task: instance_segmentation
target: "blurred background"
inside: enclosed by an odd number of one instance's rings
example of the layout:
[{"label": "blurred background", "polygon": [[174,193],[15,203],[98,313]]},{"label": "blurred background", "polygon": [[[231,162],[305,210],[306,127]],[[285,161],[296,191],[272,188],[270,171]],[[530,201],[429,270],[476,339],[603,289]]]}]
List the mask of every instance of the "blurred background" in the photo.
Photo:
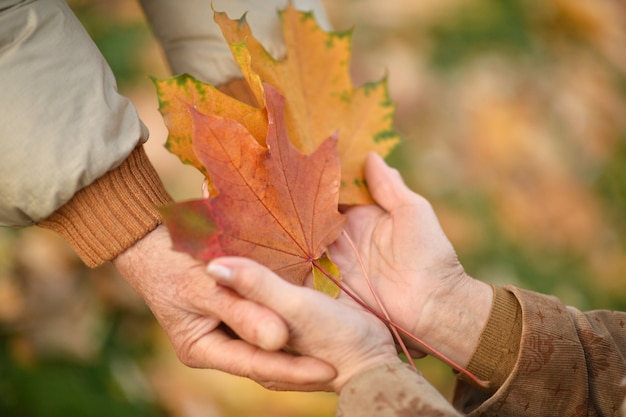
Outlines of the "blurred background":
[{"label": "blurred background", "polygon": [[[330,18],[337,30],[353,29],[353,75],[356,86],[386,76],[397,108],[397,128],[405,140],[389,158],[414,190],[431,200],[468,273],[487,282],[514,285],[554,295],[580,309],[626,309],[626,31],[626,3],[616,0],[385,0],[326,1]],[[254,383],[214,371],[189,369],[180,364],[148,309],[109,265],[89,270],[56,235],[34,227],[20,230],[0,229],[0,415],[10,417],[134,416],[221,417],[333,416],[336,399],[332,393],[278,393],[265,390]],[[171,194],[178,200],[200,197],[201,176],[162,148],[166,136],[150,76],[161,78],[169,75],[160,51],[135,0],[70,0],[71,5],[112,66],[122,92],[131,98],[151,131],[148,152]],[[417,363],[429,379],[449,398],[455,383],[450,369],[430,358]]]}]

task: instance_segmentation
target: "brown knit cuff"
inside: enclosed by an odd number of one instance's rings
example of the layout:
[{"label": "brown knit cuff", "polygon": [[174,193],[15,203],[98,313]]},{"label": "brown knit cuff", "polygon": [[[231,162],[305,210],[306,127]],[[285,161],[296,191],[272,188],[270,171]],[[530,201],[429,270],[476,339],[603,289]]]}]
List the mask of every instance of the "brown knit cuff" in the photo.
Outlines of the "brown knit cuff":
[{"label": "brown knit cuff", "polygon": [[490,316],[480,337],[478,345],[466,369],[482,380],[489,381],[488,393],[494,393],[506,380],[515,366],[519,350],[522,327],[522,314],[521,307],[515,296],[503,288],[494,286],[494,300]]},{"label": "brown knit cuff", "polygon": [[90,185],[76,193],[71,200],[37,225],[56,232],[71,245],[83,261],[90,267],[94,267],[114,258],[131,246],[160,224],[162,220],[156,208],[173,201],[164,188],[158,175],[148,159],[143,147],[137,147],[120,166],[110,171]]}]

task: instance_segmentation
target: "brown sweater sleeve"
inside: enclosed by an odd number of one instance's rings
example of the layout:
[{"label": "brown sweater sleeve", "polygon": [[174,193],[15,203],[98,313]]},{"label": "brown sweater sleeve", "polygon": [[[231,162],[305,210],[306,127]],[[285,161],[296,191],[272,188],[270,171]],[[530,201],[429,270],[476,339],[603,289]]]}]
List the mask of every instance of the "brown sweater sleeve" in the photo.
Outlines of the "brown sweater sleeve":
[{"label": "brown sweater sleeve", "polygon": [[564,305],[555,297],[508,286],[504,289],[514,296],[521,308],[522,325],[520,341],[516,361],[507,378],[494,394],[486,394],[461,381],[457,386],[454,402],[457,408],[473,416],[495,415],[520,416],[552,415],[556,416],[577,415],[593,415],[616,416],[624,399],[624,389],[621,382],[626,374],[626,313],[603,310],[584,312]]},{"label": "brown sweater sleeve", "polygon": [[113,259],[147,234],[162,222],[157,208],[173,201],[164,188],[155,170],[142,147],[137,147],[120,166],[110,171],[90,185],[76,193],[71,200],[37,225],[56,232],[73,247],[76,252],[88,266],[94,267]]}]

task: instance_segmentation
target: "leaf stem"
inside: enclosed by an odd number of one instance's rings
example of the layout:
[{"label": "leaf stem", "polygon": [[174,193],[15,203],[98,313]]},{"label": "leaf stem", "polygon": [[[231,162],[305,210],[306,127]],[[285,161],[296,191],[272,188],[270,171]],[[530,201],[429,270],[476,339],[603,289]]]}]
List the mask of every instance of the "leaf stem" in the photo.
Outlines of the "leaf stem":
[{"label": "leaf stem", "polygon": [[398,331],[417,343],[423,351],[440,360],[460,373],[464,375],[475,384],[480,387],[487,388],[489,385],[489,381],[483,381],[448,357],[390,319],[372,285],[361,258],[352,241],[344,230],[343,233],[355,254],[359,262],[362,271],[365,276],[374,297],[381,308],[381,310],[385,311],[384,315],[365,303],[360,297],[326,271],[315,259],[311,262],[327,277],[359,305],[373,314],[391,328],[402,347],[404,353],[410,363],[415,369],[415,365],[406,347],[397,334]]},{"label": "leaf stem", "polygon": [[[358,261],[362,273],[366,281],[371,293],[383,315],[384,315],[388,322],[392,322],[392,321],[388,313],[373,286],[371,280],[363,262],[362,258],[348,233],[344,230],[342,230],[342,234],[349,244]],[[407,360],[413,369],[418,370],[404,342],[398,332],[397,326],[389,326],[394,336],[401,348],[407,359]]]}]

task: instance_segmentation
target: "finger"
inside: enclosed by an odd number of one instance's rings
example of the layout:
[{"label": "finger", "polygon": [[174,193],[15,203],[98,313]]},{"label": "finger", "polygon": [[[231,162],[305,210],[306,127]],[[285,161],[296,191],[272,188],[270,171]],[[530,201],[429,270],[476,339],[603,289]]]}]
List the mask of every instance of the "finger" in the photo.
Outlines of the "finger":
[{"label": "finger", "polygon": [[387,211],[391,211],[396,207],[405,204],[412,199],[415,195],[405,184],[398,170],[388,166],[381,156],[375,153],[370,153],[366,159],[365,170],[365,174],[368,186],[374,200]]},{"label": "finger", "polygon": [[289,335],[288,327],[284,320],[272,310],[251,300],[246,299],[226,288],[212,292],[216,296],[206,300],[208,307],[241,338],[250,343],[269,351],[278,350],[284,347],[287,342]]},{"label": "finger", "polygon": [[207,272],[221,284],[229,287],[245,298],[271,308],[283,317],[292,317],[294,309],[302,310],[308,304],[301,300],[305,293],[302,288],[289,284],[267,268],[249,259],[232,257],[230,258],[221,258],[214,260],[208,265]]},{"label": "finger", "polygon": [[336,371],[332,366],[323,361],[312,357],[291,355],[282,351],[274,352],[265,351],[241,340],[231,338],[221,330],[215,330],[198,340],[191,348],[185,364],[197,368],[214,368],[235,375],[250,378],[271,389],[318,389],[325,386],[336,377]]}]

